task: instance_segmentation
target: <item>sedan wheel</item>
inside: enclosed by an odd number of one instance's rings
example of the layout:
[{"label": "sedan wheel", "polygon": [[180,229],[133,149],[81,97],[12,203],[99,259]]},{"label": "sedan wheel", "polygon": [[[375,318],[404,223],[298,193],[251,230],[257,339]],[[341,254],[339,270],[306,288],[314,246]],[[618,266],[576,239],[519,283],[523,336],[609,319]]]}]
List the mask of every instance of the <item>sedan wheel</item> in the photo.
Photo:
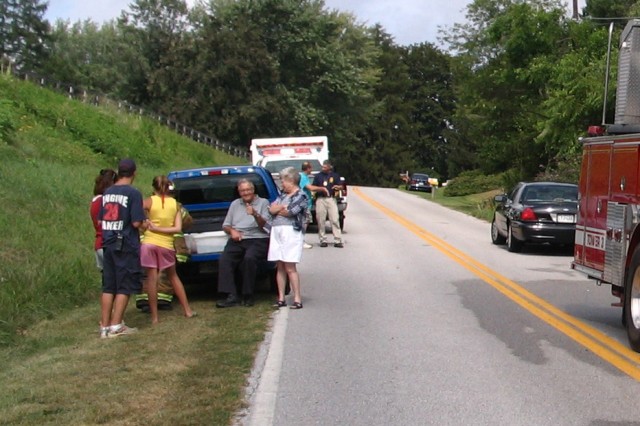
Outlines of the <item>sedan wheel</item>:
[{"label": "sedan wheel", "polygon": [[497,225],[495,221],[495,216],[491,224],[491,235],[492,243],[496,245],[501,245],[505,244],[506,240],[506,238],[499,233]]},{"label": "sedan wheel", "polygon": [[520,252],[522,249],[523,244],[521,241],[514,237],[512,228],[511,224],[509,224],[508,229],[507,241],[508,251],[511,252]]}]

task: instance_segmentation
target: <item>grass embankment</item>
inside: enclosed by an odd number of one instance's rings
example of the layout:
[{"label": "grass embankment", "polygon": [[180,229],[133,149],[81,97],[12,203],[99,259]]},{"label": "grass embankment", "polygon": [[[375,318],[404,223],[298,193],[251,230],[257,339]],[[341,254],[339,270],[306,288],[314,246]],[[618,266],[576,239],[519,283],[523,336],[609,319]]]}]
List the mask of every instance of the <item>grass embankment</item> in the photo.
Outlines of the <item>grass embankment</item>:
[{"label": "grass embankment", "polygon": [[215,312],[210,295],[191,298],[199,317],[187,320],[177,310],[161,313],[161,324],[152,330],[148,317],[129,306],[127,322],[142,329],[138,335],[101,341],[98,337],[100,279],[93,260],[93,231],[88,212],[95,176],[101,168],[116,166],[118,158],[133,157],[138,163],[139,175],[134,185],[148,195],[152,177],[174,169],[244,162],[180,136],[148,120],[86,105],[28,83],[0,75],[0,237],[0,424],[226,424],[239,406],[246,373],[250,371],[255,350],[262,339],[270,310],[266,298],[254,308]]},{"label": "grass embankment", "polygon": [[[438,188],[433,194],[427,193],[415,193],[424,198],[440,204],[444,206],[487,221],[491,221],[495,206],[493,199],[495,195],[503,194],[503,191],[497,189],[476,194],[472,194],[463,196],[445,197],[443,188]],[[404,190],[405,187],[400,188]]]}]

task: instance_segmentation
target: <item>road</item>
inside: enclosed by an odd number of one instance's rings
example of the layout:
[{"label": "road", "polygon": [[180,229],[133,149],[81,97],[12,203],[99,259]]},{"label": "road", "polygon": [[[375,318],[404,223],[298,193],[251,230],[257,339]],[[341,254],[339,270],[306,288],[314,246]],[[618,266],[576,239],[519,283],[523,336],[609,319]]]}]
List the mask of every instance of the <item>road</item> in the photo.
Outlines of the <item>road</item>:
[{"label": "road", "polygon": [[304,308],[298,311],[283,309],[275,314],[273,331],[256,364],[248,413],[239,423],[250,425],[585,425],[640,424],[640,357],[627,349],[625,333],[620,324],[620,309],[609,306],[614,300],[607,286],[599,287],[570,268],[571,252],[529,247],[517,255],[490,243],[489,224],[395,189],[358,187],[350,190],[344,249],[318,247],[315,233],[306,236],[316,247],[305,251],[300,266]]}]

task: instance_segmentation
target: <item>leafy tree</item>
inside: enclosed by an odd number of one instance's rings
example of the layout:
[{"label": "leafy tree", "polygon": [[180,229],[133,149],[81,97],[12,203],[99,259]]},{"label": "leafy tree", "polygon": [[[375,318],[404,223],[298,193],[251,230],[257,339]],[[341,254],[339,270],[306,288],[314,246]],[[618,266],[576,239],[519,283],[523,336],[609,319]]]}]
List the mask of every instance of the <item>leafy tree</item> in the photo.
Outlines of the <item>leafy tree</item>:
[{"label": "leafy tree", "polygon": [[411,121],[413,102],[405,98],[411,87],[408,67],[403,60],[405,51],[394,44],[390,35],[380,26],[376,25],[373,30],[376,44],[381,52],[377,59],[377,64],[382,73],[373,94],[376,101],[370,112],[370,117],[366,128],[350,147],[349,152],[353,156],[350,160],[358,170],[357,177],[362,183],[370,184],[374,182],[379,185],[394,186],[398,184],[398,174],[407,170],[414,171],[420,167],[415,155],[418,148],[416,128]]},{"label": "leafy tree", "polygon": [[470,143],[478,154],[478,164],[486,172],[494,174],[514,167],[523,179],[532,176],[548,163],[549,157],[539,139],[539,122],[547,117],[542,105],[547,96],[548,84],[554,70],[554,65],[566,51],[562,42],[566,37],[566,24],[564,7],[556,1],[539,0],[526,2],[511,0],[476,0],[468,8],[473,26],[457,27],[449,37],[460,54],[456,69],[467,78],[457,78],[460,104],[453,123],[460,122],[457,141]]},{"label": "leafy tree", "polygon": [[108,94],[116,96],[123,94],[117,90],[123,85],[123,77],[119,70],[119,65],[124,55],[130,48],[123,41],[122,34],[113,22],[104,23],[100,26],[91,20],[79,21],[73,24],[60,20],[55,23],[52,33],[54,41],[49,59],[43,66],[44,74],[52,79],[82,87],[90,91]]},{"label": "leafy tree", "polygon": [[186,34],[188,9],[185,0],[136,0],[130,4],[130,11],[123,12],[119,20],[119,25],[126,43],[134,47],[127,52],[126,62],[121,62],[125,67],[122,71],[127,78],[124,89],[128,94],[127,99],[137,104],[149,106],[155,110],[169,114],[173,112],[171,107],[174,96],[174,86],[176,81],[182,78],[185,68],[180,54]]},{"label": "leafy tree", "polygon": [[40,0],[3,0],[0,4],[0,35],[1,39],[0,48],[0,56],[8,57],[14,64],[16,69],[24,71],[36,71],[47,57],[50,38],[50,31],[48,22],[42,18],[47,9],[47,3]]},{"label": "leafy tree", "polygon": [[231,2],[221,0],[195,11],[193,20],[195,47],[198,56],[186,80],[181,81],[179,85],[195,88],[191,117],[221,139],[246,147],[252,138],[294,135],[327,134],[331,141],[331,151],[341,172],[347,174],[353,158],[349,146],[357,137],[357,130],[364,127],[372,103],[372,88],[379,77],[375,62],[378,52],[365,28],[356,25],[350,15],[323,11],[323,2],[312,0],[242,0]]},{"label": "leafy tree", "polygon": [[451,122],[455,109],[455,96],[453,90],[453,82],[449,56],[429,43],[410,46],[405,49],[404,61],[409,71],[410,88],[405,95],[405,99],[412,104],[411,122],[416,130],[416,138],[414,146],[414,157],[422,168],[434,170],[442,176],[448,176],[447,158],[449,157],[449,143],[446,136],[446,132],[451,126]]},{"label": "leafy tree", "polygon": [[[541,143],[552,162],[557,159],[570,159],[581,153],[581,147],[578,142],[578,137],[584,135],[588,126],[602,123],[603,98],[608,32],[606,27],[599,26],[590,21],[585,21],[578,23],[570,23],[565,41],[569,46],[569,51],[553,64],[546,89],[547,96],[542,103],[542,110],[545,111],[544,120],[540,120],[538,124],[539,134],[536,140]],[[615,98],[615,85],[612,79],[607,96],[608,101],[607,110],[609,114],[606,122],[611,122],[613,114],[613,102]],[[617,53],[614,48],[612,59],[613,68],[611,77],[615,78],[615,66]]]},{"label": "leafy tree", "polygon": [[632,16],[629,13],[630,8],[638,2],[635,0],[588,0],[585,7],[583,9],[583,15],[596,18],[610,18]]}]

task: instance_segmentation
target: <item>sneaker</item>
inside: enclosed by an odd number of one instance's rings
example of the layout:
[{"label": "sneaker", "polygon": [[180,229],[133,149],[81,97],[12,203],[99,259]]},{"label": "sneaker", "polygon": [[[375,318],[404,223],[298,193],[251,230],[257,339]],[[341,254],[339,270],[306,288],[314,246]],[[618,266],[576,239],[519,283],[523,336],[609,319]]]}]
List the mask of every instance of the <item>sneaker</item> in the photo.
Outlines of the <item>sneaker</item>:
[{"label": "sneaker", "polygon": [[124,335],[133,334],[138,332],[138,328],[128,327],[125,323],[121,323],[118,328],[114,330],[112,328],[107,334],[109,338],[113,338],[118,337]]},{"label": "sneaker", "polygon": [[334,247],[338,248],[342,248],[344,247],[342,243],[336,243],[335,242]]},{"label": "sneaker", "polygon": [[100,338],[103,339],[109,337],[109,327],[100,327]]},{"label": "sneaker", "polygon": [[314,247],[312,245],[305,242],[303,245],[304,250],[305,249],[310,249]]},{"label": "sneaker", "polygon": [[320,245],[320,247],[328,247],[328,243],[324,242],[321,242]]},{"label": "sneaker", "polygon": [[240,302],[237,297],[238,296],[230,295],[224,300],[223,300],[216,302],[216,307],[221,308],[225,308],[237,306]]}]

